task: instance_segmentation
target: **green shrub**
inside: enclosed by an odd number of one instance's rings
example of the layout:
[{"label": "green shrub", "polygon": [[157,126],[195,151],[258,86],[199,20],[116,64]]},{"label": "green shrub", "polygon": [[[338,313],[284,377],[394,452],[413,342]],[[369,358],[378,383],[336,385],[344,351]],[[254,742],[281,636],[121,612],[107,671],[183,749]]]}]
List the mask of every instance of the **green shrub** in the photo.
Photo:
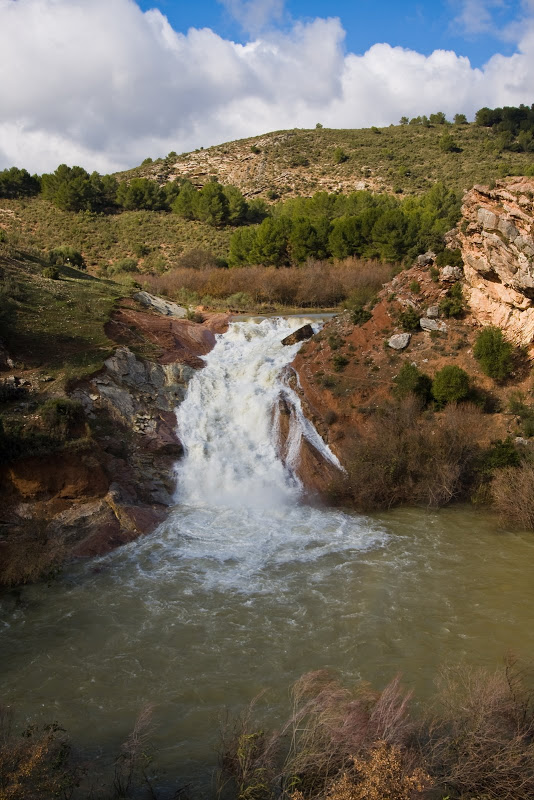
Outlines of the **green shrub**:
[{"label": "green shrub", "polygon": [[62,246],[51,250],[48,252],[48,261],[50,265],[61,266],[73,266],[83,270],[86,265],[83,257],[81,253],[72,247],[68,246]]},{"label": "green shrub", "polygon": [[453,138],[449,133],[446,132],[442,134],[439,140],[439,147],[442,152],[453,152],[455,153],[460,152],[460,149]]},{"label": "green shrub", "polygon": [[470,380],[468,374],[462,369],[455,365],[447,365],[437,372],[432,383],[432,394],[437,403],[441,406],[451,403],[459,402],[468,396],[470,388]]},{"label": "green shrub", "polygon": [[111,274],[122,272],[130,273],[138,272],[138,264],[137,259],[126,257],[115,262],[110,269]]},{"label": "green shrub", "polygon": [[446,248],[436,255],[436,264],[438,267],[453,266],[463,267],[463,261],[460,248],[452,250],[450,249]]},{"label": "green shrub", "polygon": [[60,273],[58,268],[54,266],[45,267],[42,271],[42,276],[49,279],[54,280],[58,280],[60,277]]},{"label": "green shrub", "polygon": [[44,424],[49,431],[63,438],[73,433],[84,421],[84,413],[83,406],[79,402],[64,397],[62,398],[54,398],[46,401],[40,409],[40,415]]},{"label": "green shrub", "polygon": [[419,294],[421,291],[421,287],[419,282],[415,280],[410,283],[409,288],[411,292],[415,294]]},{"label": "green shrub", "polygon": [[459,317],[464,311],[465,308],[461,282],[457,282],[448,290],[445,298],[443,298],[439,305],[440,312],[446,317]]},{"label": "green shrub", "polygon": [[309,166],[309,159],[305,155],[301,154],[297,154],[291,158],[290,163],[290,167],[298,167],[300,166],[305,167]]},{"label": "green shrub", "polygon": [[342,371],[349,363],[349,359],[341,354],[336,353],[333,357],[332,360],[333,367],[336,372]]},{"label": "green shrub", "polygon": [[253,306],[253,301],[251,297],[248,293],[244,292],[238,292],[231,295],[227,298],[228,307],[235,307],[244,309]]},{"label": "green shrub", "polygon": [[429,271],[430,276],[432,281],[436,284],[439,280],[439,270],[434,266],[430,266]]},{"label": "green shrub", "polygon": [[517,415],[520,420],[520,427],[522,435],[527,438],[534,436],[534,408],[526,404],[522,395],[516,392],[511,398],[509,404],[509,408],[510,412]]},{"label": "green shrub", "polygon": [[506,341],[501,330],[495,326],[490,326],[483,329],[477,337],[473,350],[473,354],[479,363],[481,369],[484,373],[498,382],[505,380],[513,370],[513,359],[514,349],[512,344]]},{"label": "green shrub", "polygon": [[403,330],[408,332],[417,330],[419,327],[419,322],[420,316],[416,310],[410,306],[399,314],[399,322],[403,329]]},{"label": "green shrub", "polygon": [[355,305],[351,312],[351,320],[354,325],[360,326],[364,324],[372,318],[372,313],[365,309],[363,305]]},{"label": "green shrub", "polygon": [[151,248],[147,245],[142,243],[136,243],[131,247],[136,257],[139,258],[147,256],[151,252]]},{"label": "green shrub", "polygon": [[0,229],[0,243],[6,242],[7,240],[7,235],[5,231],[1,228]]},{"label": "green shrub", "polygon": [[333,158],[335,164],[343,163],[347,161],[349,157],[341,147],[337,147],[334,151]]},{"label": "green shrub", "polygon": [[393,380],[394,386],[392,392],[395,397],[399,399],[406,397],[410,393],[415,395],[421,399],[425,405],[430,401],[432,392],[432,382],[429,376],[421,371],[413,364],[405,361],[398,374]]},{"label": "green shrub", "polygon": [[328,344],[332,350],[336,350],[343,346],[344,342],[343,338],[337,334],[333,333],[328,336]]},{"label": "green shrub", "polygon": [[259,154],[261,153],[261,149],[256,145],[253,144],[250,148],[250,151],[254,154]]},{"label": "green shrub", "polygon": [[521,459],[515,444],[509,436],[504,440],[497,440],[491,443],[491,446],[482,454],[479,466],[479,470],[482,474],[491,475],[494,470],[509,467],[515,467],[520,465]]}]

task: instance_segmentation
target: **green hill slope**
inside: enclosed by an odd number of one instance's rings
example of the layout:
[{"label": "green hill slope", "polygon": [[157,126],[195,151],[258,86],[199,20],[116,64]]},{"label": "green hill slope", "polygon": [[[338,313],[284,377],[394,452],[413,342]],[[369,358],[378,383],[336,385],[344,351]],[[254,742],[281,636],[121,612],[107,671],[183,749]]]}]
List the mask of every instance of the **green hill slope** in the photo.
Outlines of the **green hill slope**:
[{"label": "green hill slope", "polygon": [[[499,141],[491,129],[472,124],[462,125],[400,125],[383,128],[357,129],[325,129],[279,131],[260,136],[227,143],[178,156],[174,154],[119,175],[124,178],[139,176],[151,177],[163,182],[179,177],[189,178],[195,185],[202,185],[214,176],[222,183],[236,185],[247,196],[310,195],[319,190],[346,192],[363,189],[418,193],[426,190],[437,181],[443,181],[449,188],[464,191],[476,183],[484,183],[506,174],[522,174],[526,167],[534,163],[533,153],[499,151]],[[450,133],[458,151],[446,152],[439,143],[445,133]]]},{"label": "green hill slope", "polygon": [[109,215],[97,214],[86,212],[76,213],[61,211],[40,196],[23,200],[0,199],[0,226],[5,229],[10,242],[27,249],[33,247],[43,251],[67,245],[83,253],[88,266],[92,270],[110,266],[116,261],[125,257],[137,258],[139,252],[145,253],[140,258],[140,268],[145,271],[163,271],[173,265],[177,258],[188,250],[199,248],[210,251],[216,256],[223,256],[227,253],[231,230],[214,228],[201,222],[184,220],[176,215],[164,212],[141,211],[130,211]]}]

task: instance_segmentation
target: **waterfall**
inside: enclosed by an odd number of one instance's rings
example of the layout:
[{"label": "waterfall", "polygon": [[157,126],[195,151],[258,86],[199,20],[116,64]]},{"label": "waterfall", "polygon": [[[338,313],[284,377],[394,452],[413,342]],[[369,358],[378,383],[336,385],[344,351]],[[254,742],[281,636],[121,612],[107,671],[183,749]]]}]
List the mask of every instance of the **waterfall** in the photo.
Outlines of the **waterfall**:
[{"label": "waterfall", "polygon": [[[340,466],[337,460],[302,412],[299,398],[281,377],[284,367],[291,362],[301,344],[283,346],[281,340],[305,322],[302,318],[272,318],[259,322],[233,322],[227,333],[220,336],[214,349],[206,358],[206,367],[198,372],[189,384],[187,396],[177,411],[178,429],[186,454],[177,469],[178,486],[177,501],[184,505],[269,508],[295,504],[302,489],[294,471],[302,436],[306,436],[327,459]],[[273,424],[279,397],[284,395],[294,410],[288,446],[288,458],[284,466],[277,452],[276,428]]]}]

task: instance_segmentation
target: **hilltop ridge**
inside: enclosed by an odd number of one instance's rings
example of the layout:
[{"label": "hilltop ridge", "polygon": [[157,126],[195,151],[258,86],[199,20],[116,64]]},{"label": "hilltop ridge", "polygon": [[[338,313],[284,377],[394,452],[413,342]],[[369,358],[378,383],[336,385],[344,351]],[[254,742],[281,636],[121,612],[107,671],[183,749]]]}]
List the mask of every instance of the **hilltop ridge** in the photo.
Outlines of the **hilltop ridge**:
[{"label": "hilltop ridge", "polygon": [[[285,196],[309,196],[318,191],[339,192],[367,190],[403,193],[419,193],[429,189],[437,181],[445,182],[448,188],[463,192],[476,183],[485,183],[508,174],[521,174],[526,167],[532,164],[532,154],[528,152],[499,151],[499,146],[492,129],[471,123],[458,125],[448,123],[431,125],[393,125],[384,128],[350,129],[300,129],[270,132],[259,136],[229,142],[179,155],[172,152],[166,157],[118,174],[122,180],[137,176],[153,178],[163,183],[178,178],[188,178],[195,186],[202,186],[215,176],[221,183],[235,185],[248,197],[260,196],[273,200]],[[439,145],[444,133],[451,134],[456,150],[446,151]]]}]

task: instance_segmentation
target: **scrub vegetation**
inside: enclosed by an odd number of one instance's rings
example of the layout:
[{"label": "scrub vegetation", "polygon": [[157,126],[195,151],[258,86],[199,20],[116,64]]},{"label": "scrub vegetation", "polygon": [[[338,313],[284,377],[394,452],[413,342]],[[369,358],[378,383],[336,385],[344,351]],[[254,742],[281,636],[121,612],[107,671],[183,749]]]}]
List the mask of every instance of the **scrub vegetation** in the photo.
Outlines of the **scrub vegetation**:
[{"label": "scrub vegetation", "polygon": [[[445,798],[452,800],[530,800],[534,792],[534,703],[528,670],[510,655],[502,668],[494,672],[467,667],[445,668],[437,675],[435,695],[421,708],[397,676],[380,692],[364,682],[347,689],[334,674],[325,670],[304,674],[292,688],[290,710],[277,729],[267,730],[259,720],[262,698],[258,698],[240,715],[229,720],[222,730],[217,784],[214,796],[240,800],[401,800]],[[109,770],[83,758],[59,724],[18,729],[10,712],[4,709],[0,715],[0,799],[9,800],[61,798],[115,800],[140,797],[162,798],[180,795],[185,791],[157,773],[157,755],[150,741],[151,707],[144,708]]]}]

